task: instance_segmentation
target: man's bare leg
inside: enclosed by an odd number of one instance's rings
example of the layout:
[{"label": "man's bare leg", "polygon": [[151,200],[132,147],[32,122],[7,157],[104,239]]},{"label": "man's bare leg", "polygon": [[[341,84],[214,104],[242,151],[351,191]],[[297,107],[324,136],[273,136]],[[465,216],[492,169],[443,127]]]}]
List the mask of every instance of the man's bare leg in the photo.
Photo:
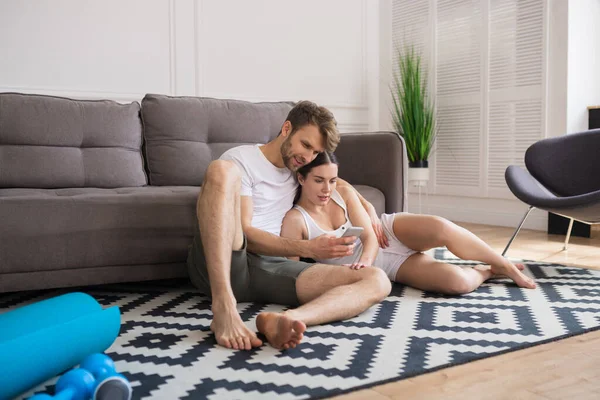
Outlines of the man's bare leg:
[{"label": "man's bare leg", "polygon": [[243,244],[243,232],[241,224],[240,199],[240,174],[235,164],[228,161],[218,160],[212,162],[207,169],[202,189],[197,202],[197,214],[211,288],[213,320],[211,324],[211,328],[219,344],[228,348],[245,349],[262,345],[256,334],[248,329],[244,324],[236,308],[237,304],[231,287],[230,274],[232,250],[240,250]]},{"label": "man's bare leg", "polygon": [[391,283],[383,271],[375,267],[367,267],[356,271],[344,266],[316,264],[303,272],[298,278],[296,284],[297,293],[301,306],[283,313],[260,313],[257,319],[257,329],[265,335],[272,346],[285,349],[296,346],[303,339],[303,333],[308,326],[346,319],[356,316],[386,298],[391,290]]},{"label": "man's bare leg", "polygon": [[514,264],[496,252],[487,244],[471,232],[445,219],[436,216],[409,214],[397,214],[393,224],[394,233],[399,240],[413,250],[424,251],[437,247],[445,246],[460,259],[480,261],[490,265],[492,274],[506,276],[513,280],[518,286],[526,288],[536,288],[535,282],[520,271],[524,268]]}]

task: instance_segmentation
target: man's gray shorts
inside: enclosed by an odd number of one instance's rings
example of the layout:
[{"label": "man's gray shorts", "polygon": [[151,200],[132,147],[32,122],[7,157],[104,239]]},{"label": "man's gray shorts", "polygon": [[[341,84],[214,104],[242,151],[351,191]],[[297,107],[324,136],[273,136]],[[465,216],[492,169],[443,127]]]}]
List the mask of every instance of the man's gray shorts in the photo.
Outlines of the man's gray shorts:
[{"label": "man's gray shorts", "polygon": [[[296,261],[281,257],[262,256],[247,251],[247,241],[245,235],[242,248],[237,251],[232,251],[231,268],[231,286],[237,302],[249,302],[272,303],[293,306],[299,306],[299,302],[296,290],[296,280],[303,271],[314,264],[300,261]],[[208,272],[203,247],[198,228],[192,244],[189,249],[187,263],[190,278],[193,284],[204,294],[211,296],[210,283],[208,277]]]}]

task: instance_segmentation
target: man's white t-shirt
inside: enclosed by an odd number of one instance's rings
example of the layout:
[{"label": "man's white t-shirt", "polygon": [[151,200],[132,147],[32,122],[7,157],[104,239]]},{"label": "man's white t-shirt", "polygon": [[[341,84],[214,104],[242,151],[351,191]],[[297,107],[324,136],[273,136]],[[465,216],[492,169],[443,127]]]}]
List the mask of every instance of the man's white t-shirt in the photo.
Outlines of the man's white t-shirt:
[{"label": "man's white t-shirt", "polygon": [[251,196],[253,203],[253,209],[252,226],[279,236],[283,219],[286,213],[291,209],[298,185],[292,172],[287,168],[279,168],[272,164],[264,155],[258,145],[245,145],[233,148],[225,152],[219,159],[233,161],[241,170],[241,196]]}]

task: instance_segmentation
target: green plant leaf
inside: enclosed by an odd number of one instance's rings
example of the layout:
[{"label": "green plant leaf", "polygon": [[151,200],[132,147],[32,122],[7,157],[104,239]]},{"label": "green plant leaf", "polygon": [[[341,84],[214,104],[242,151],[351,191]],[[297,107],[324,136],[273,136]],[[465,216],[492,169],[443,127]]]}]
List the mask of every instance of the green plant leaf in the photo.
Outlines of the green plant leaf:
[{"label": "green plant leaf", "polygon": [[396,49],[396,67],[393,74],[393,81],[390,88],[393,101],[392,120],[397,133],[405,139],[408,157],[410,162],[422,160],[427,160],[432,150],[436,136],[435,107],[429,96],[427,85],[427,72],[423,69],[422,56],[415,51],[413,46],[406,46]]}]

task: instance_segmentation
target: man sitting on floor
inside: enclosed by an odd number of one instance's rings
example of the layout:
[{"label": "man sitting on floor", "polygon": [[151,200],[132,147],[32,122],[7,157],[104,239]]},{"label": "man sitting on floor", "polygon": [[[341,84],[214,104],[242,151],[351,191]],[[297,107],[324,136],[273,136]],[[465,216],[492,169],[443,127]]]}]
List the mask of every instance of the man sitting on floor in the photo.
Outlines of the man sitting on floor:
[{"label": "man sitting on floor", "polygon": [[[391,284],[385,273],[377,268],[352,269],[335,265],[315,264],[286,259],[287,255],[318,259],[342,257],[353,253],[353,247],[356,237],[331,238],[324,235],[311,240],[297,240],[279,237],[282,221],[287,211],[292,207],[298,184],[295,178],[295,171],[313,160],[318,153],[325,151],[333,152],[340,140],[335,119],[330,111],[309,101],[299,102],[290,112],[278,137],[264,145],[246,145],[231,149],[209,165],[197,203],[197,230],[188,257],[188,267],[191,280],[202,292],[212,297],[213,320],[210,326],[219,344],[229,348],[248,350],[263,343],[245,326],[236,308],[238,302],[258,302],[297,306],[282,313],[263,312],[257,316],[257,328],[275,348],[284,349],[296,346],[302,339],[307,325],[315,325],[354,317],[387,297],[391,290]],[[374,207],[359,195],[362,203],[375,225],[380,224]],[[383,230],[376,229],[383,241]],[[350,185],[340,179],[338,185]]]}]

